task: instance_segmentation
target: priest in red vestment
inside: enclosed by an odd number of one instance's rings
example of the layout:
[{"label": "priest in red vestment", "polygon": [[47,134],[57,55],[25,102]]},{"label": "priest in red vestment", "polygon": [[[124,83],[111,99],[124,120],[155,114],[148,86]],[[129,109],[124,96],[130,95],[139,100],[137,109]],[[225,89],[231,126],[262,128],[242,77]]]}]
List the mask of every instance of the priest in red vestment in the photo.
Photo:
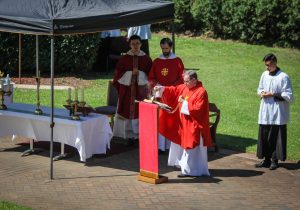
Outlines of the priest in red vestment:
[{"label": "priest in red vestment", "polygon": [[171,117],[167,118],[167,121],[161,118],[159,123],[160,127],[159,130],[162,135],[174,142],[171,146],[169,156],[168,165],[175,166],[181,168],[181,173],[178,177],[209,175],[207,159],[207,146],[211,146],[211,141],[209,119],[209,108],[208,95],[201,82],[197,80],[197,75],[195,71],[190,70],[185,72],[183,77],[184,83],[178,86],[172,87],[167,87],[157,86],[153,89],[162,93],[162,101],[172,107],[178,108],[179,112],[175,112],[174,114],[170,113]]},{"label": "priest in red vestment", "polygon": [[[183,79],[182,76],[184,72],[184,66],[182,60],[174,54],[171,50],[173,43],[169,38],[164,38],[160,40],[160,45],[162,53],[158,58],[153,61],[152,67],[148,78],[150,90],[156,85],[169,86],[175,86],[183,83]],[[163,136],[164,135],[159,134],[158,146],[160,154],[162,154],[170,148],[170,141]],[[160,110],[159,117],[165,119],[169,117],[169,115],[165,110]]]},{"label": "priest in red vestment", "polygon": [[131,50],[125,55],[120,59],[116,66],[114,75],[113,84],[116,88],[118,93],[118,103],[117,112],[115,116],[115,121],[113,131],[113,135],[121,138],[128,139],[128,144],[132,145],[134,139],[138,139],[138,103],[135,103],[135,100],[142,100],[147,98],[148,90],[148,75],[150,71],[152,65],[152,61],[150,57],[140,50],[141,46],[141,39],[138,35],[134,35],[130,37],[129,42]]}]

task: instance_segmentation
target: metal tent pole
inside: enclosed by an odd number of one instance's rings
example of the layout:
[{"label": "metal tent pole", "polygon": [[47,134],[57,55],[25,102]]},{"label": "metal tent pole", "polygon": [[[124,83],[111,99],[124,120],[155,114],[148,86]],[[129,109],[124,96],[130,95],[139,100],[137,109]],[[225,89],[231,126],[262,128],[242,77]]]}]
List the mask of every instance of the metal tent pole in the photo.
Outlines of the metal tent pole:
[{"label": "metal tent pole", "polygon": [[21,44],[22,34],[19,34],[19,84],[21,84],[21,59],[22,45]]},{"label": "metal tent pole", "polygon": [[50,121],[51,133],[50,150],[50,178],[52,181],[53,177],[53,138],[54,118],[54,36],[51,36],[51,110]]},{"label": "metal tent pole", "polygon": [[36,37],[36,77],[37,77],[41,76],[39,74],[39,38],[37,34]]},{"label": "metal tent pole", "polygon": [[173,49],[172,50],[174,54],[175,52],[175,33],[174,20],[172,23],[172,35]]}]

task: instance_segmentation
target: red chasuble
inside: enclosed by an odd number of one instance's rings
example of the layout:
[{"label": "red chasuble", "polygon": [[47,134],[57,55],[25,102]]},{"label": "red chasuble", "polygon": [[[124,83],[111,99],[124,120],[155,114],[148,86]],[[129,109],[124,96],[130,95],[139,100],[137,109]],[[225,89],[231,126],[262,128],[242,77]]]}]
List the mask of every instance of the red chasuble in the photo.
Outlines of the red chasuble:
[{"label": "red chasuble", "polygon": [[184,84],[174,87],[165,87],[165,89],[162,96],[163,102],[167,104],[172,107],[176,107],[179,96],[183,96],[188,102],[188,107],[190,115],[180,114],[181,104],[179,106],[178,111],[173,114],[168,114],[170,115],[166,120],[160,117],[160,128],[159,130],[161,134],[175,143],[180,145],[183,149],[190,149],[194,148],[199,145],[200,137],[200,133],[204,139],[203,146],[211,146],[211,141],[209,119],[209,107],[208,96],[206,91],[203,87],[201,82],[198,82],[196,86],[192,89],[188,89]]},{"label": "red chasuble", "polygon": [[[163,86],[175,86],[183,83],[183,80],[182,75],[184,72],[184,66],[181,59],[178,57],[174,57],[176,58],[165,58],[167,59],[158,58],[154,60],[152,66],[151,70],[149,74],[148,80],[151,85],[151,89],[152,88],[158,83]],[[160,110],[159,113],[159,119],[163,119],[166,123],[168,127],[170,127],[174,128],[178,126],[178,124],[174,124],[173,116],[172,116],[164,110]],[[160,127],[164,129],[164,124],[161,124]],[[177,104],[173,104],[172,108],[175,108]],[[175,113],[173,114],[177,114],[179,113]],[[176,141],[175,138],[174,141]]]},{"label": "red chasuble", "polygon": [[181,59],[177,57],[169,59],[164,59],[158,58],[154,60],[152,66],[151,70],[149,74],[148,80],[152,86],[153,87],[158,83],[164,86],[178,85],[183,83],[182,75],[184,71],[184,66]]},{"label": "red chasuble", "polygon": [[117,88],[119,98],[118,103],[118,108],[117,113],[121,116],[127,119],[134,119],[138,118],[138,103],[135,103],[135,99],[141,101],[147,97],[148,90],[147,89],[147,85],[139,86],[138,83],[138,76],[132,76],[131,83],[129,86],[124,85],[119,83],[118,80],[128,71],[132,71],[134,66],[137,66],[138,71],[142,71],[148,76],[151,68],[152,62],[151,58],[147,55],[143,53],[144,55],[135,56],[128,54],[124,55],[119,61],[116,66],[115,71],[114,79],[113,80],[113,85]]}]

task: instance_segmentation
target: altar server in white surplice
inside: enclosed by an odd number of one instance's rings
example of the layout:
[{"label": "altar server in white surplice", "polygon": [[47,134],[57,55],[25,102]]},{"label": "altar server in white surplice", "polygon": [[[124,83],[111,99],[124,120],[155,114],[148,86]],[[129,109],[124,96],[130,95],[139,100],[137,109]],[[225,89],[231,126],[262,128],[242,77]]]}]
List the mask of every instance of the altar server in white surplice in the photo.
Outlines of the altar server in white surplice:
[{"label": "altar server in white surplice", "polygon": [[263,72],[261,76],[257,92],[261,99],[258,121],[259,127],[257,151],[257,157],[264,160],[254,166],[259,167],[266,167],[272,170],[278,168],[278,160],[284,161],[286,158],[287,132],[287,124],[289,120],[289,116],[290,110],[289,106],[293,99],[293,94],[290,80],[287,74],[282,71],[277,65],[277,57],[273,54],[267,54],[263,59],[267,70]]}]

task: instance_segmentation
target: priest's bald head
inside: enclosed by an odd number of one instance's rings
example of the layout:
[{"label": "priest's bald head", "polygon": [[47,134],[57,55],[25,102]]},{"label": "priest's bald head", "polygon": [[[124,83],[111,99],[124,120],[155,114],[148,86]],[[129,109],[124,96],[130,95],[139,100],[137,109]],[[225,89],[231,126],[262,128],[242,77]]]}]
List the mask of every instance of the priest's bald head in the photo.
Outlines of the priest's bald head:
[{"label": "priest's bald head", "polygon": [[194,70],[187,70],[189,71],[185,71],[185,73],[183,75],[184,84],[190,89],[196,86],[198,81],[197,74]]}]

